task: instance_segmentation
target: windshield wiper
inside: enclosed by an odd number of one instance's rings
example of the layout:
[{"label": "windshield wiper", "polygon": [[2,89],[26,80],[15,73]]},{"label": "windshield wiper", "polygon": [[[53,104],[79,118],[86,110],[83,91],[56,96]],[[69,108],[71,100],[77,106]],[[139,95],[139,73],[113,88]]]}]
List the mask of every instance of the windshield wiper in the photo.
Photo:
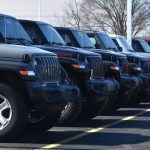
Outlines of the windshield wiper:
[{"label": "windshield wiper", "polygon": [[5,43],[12,44],[16,44],[28,46],[32,45],[34,44],[30,41],[26,39],[22,38],[5,38]]},{"label": "windshield wiper", "polygon": [[112,50],[116,52],[120,52],[115,48],[108,47],[107,49],[110,50]]},{"label": "windshield wiper", "polygon": [[61,46],[65,46],[65,44],[57,42],[49,42],[46,44],[51,45],[56,45]]},{"label": "windshield wiper", "polygon": [[85,48],[90,49],[94,49],[94,47],[90,46],[85,46],[81,47],[84,48],[87,49]]},{"label": "windshield wiper", "polygon": [[22,38],[17,38],[16,40],[20,41],[24,43],[24,45],[34,45],[32,44],[34,43],[29,40]]},{"label": "windshield wiper", "polygon": [[133,52],[135,51],[131,49],[127,49],[129,50],[128,51]]},{"label": "windshield wiper", "polygon": [[5,43],[12,44],[24,45],[24,43],[20,41],[15,38],[6,38],[4,39]]}]

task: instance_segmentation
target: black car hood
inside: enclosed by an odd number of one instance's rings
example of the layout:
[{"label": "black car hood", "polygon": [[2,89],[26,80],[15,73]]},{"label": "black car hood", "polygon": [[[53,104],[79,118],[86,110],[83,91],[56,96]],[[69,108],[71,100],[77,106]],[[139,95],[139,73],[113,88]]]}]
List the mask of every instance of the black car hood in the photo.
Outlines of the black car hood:
[{"label": "black car hood", "polygon": [[81,54],[85,56],[101,56],[101,55],[90,51],[79,48],[74,47],[62,46],[56,46],[42,45],[34,45],[34,46],[48,51],[56,53],[59,52],[63,52],[61,53],[65,52],[63,53],[67,52],[65,53],[69,52],[75,54]]},{"label": "black car hood", "polygon": [[122,52],[122,54],[126,55],[128,57],[132,57],[141,59],[145,59],[146,57],[140,55],[135,53],[127,52]]},{"label": "black car hood", "polygon": [[108,55],[120,57],[124,57],[125,55],[119,52],[115,52],[110,50],[96,49],[92,49],[92,51],[96,53]]}]

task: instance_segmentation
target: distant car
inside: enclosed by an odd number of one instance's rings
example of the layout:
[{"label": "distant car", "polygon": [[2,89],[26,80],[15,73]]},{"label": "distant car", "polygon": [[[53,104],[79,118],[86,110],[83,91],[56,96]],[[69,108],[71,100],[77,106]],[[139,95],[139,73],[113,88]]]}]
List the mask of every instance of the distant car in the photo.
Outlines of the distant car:
[{"label": "distant car", "polygon": [[131,45],[129,45],[129,44],[124,36],[112,34],[109,34],[109,35],[115,44],[118,48],[119,51],[120,49],[120,52],[134,54],[135,56],[136,54],[138,58],[139,56],[144,57],[150,59],[150,53],[146,52],[148,53],[144,52],[146,53],[142,52],[139,52],[135,51]]},{"label": "distant car", "polygon": [[148,38],[139,38],[145,41],[146,43],[147,41],[147,43],[150,47],[150,37]]},{"label": "distant car", "polygon": [[150,47],[146,41],[141,39],[132,39],[132,46],[135,52],[148,53],[150,53]]},{"label": "distant car", "polygon": [[150,47],[150,37],[149,39],[145,39],[145,40],[148,44]]}]

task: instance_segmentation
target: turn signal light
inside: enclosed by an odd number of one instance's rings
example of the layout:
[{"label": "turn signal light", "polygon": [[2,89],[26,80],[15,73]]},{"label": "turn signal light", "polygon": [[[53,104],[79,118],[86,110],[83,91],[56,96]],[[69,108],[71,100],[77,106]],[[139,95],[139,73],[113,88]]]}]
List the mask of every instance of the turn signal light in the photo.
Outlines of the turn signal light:
[{"label": "turn signal light", "polygon": [[137,71],[141,71],[141,68],[139,67],[133,67],[133,70]]},{"label": "turn signal light", "polygon": [[85,65],[75,64],[73,64],[72,67],[76,69],[85,69]]},{"label": "turn signal light", "polygon": [[110,69],[113,71],[119,70],[119,67],[111,66],[110,65]]},{"label": "turn signal light", "polygon": [[21,70],[19,72],[20,75],[25,76],[35,76],[35,72],[33,71]]}]

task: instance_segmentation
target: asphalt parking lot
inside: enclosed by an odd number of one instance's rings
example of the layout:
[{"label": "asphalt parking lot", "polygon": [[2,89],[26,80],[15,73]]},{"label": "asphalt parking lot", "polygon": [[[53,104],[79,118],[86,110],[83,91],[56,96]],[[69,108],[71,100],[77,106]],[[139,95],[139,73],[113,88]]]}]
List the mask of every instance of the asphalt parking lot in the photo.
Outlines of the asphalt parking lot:
[{"label": "asphalt parking lot", "polygon": [[75,125],[68,127],[53,127],[50,131],[43,133],[32,134],[28,133],[24,134],[20,138],[16,139],[10,143],[0,143],[0,150],[7,149],[54,149],[58,150],[65,149],[74,149],[78,150],[78,149],[82,150],[87,149],[92,150],[111,149],[126,150],[135,149],[144,150],[150,149],[150,103],[142,103],[136,106],[128,108],[123,108],[113,113],[103,116],[99,116],[92,120],[87,122],[78,123]]}]

